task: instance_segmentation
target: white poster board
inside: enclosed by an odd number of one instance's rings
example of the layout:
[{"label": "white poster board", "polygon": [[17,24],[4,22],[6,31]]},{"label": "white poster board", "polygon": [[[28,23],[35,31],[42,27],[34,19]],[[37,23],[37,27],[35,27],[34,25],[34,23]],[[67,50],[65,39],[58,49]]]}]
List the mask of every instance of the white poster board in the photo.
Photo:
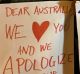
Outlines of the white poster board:
[{"label": "white poster board", "polygon": [[35,2],[21,3],[3,4],[0,5],[0,74],[64,74],[63,71],[63,52],[64,34],[64,26],[65,14],[63,13],[67,13],[69,10],[70,6],[70,2],[61,2],[65,5],[60,6],[59,1],[47,1],[45,2]]},{"label": "white poster board", "polygon": [[79,67],[80,65],[80,1],[76,1],[76,12],[77,22],[77,26],[78,34],[78,38],[79,50]]}]

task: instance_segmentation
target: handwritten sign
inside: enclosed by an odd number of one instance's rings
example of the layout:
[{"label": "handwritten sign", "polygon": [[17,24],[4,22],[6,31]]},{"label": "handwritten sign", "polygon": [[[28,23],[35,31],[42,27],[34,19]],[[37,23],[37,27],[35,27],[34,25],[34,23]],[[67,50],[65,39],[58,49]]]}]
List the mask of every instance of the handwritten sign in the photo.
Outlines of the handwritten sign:
[{"label": "handwritten sign", "polygon": [[80,1],[76,1],[76,11],[77,23],[78,35],[79,48],[79,67],[80,65]]},{"label": "handwritten sign", "polygon": [[72,61],[71,58],[72,55],[69,55],[63,54],[64,33],[64,26],[65,14],[67,14],[70,8],[70,3],[66,1],[61,3],[64,3],[64,5],[60,6],[59,1],[48,1],[44,2],[35,2],[21,3],[3,4],[0,5],[0,74],[63,74],[63,64],[65,64]]}]

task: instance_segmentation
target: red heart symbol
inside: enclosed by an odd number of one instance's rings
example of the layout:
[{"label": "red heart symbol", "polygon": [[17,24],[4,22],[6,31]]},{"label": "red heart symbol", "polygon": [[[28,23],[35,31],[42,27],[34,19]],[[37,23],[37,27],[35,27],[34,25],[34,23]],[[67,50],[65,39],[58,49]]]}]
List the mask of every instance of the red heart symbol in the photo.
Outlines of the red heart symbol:
[{"label": "red heart symbol", "polygon": [[42,36],[47,29],[49,25],[49,22],[48,21],[44,21],[40,26],[37,22],[33,22],[33,24],[32,29],[35,36],[38,42]]}]

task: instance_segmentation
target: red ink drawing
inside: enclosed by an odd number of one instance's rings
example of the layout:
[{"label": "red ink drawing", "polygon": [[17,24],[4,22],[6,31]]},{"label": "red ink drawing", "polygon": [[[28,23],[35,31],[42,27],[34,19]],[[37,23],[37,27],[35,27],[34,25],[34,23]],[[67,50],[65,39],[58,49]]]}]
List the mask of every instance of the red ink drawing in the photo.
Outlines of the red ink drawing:
[{"label": "red ink drawing", "polygon": [[21,31],[22,33],[22,30],[20,28],[24,27],[24,25],[20,25],[14,24],[14,26],[10,26],[12,25],[8,26],[7,23],[5,28],[6,30],[5,29],[6,35],[7,40],[8,39],[12,39],[10,40],[14,39],[25,38],[27,36],[22,35]]},{"label": "red ink drawing", "polygon": [[49,25],[49,21],[45,21],[39,26],[40,25],[36,22],[33,22],[33,24],[32,29],[35,36],[38,42],[42,36],[47,29]]}]

